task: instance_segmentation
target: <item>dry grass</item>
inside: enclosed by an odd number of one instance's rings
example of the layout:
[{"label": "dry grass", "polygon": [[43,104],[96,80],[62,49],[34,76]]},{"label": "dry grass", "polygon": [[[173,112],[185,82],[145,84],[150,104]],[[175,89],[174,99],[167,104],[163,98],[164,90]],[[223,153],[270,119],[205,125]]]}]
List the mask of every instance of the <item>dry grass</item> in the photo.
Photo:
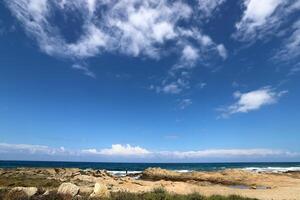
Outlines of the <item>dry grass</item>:
[{"label": "dry grass", "polygon": [[205,197],[199,194],[181,195],[167,193],[164,189],[157,189],[151,192],[137,194],[133,193],[123,192],[112,193],[110,199],[93,198],[89,198],[89,195],[79,196],[72,198],[71,196],[58,194],[53,191],[46,195],[42,195],[40,194],[29,198],[25,193],[21,192],[10,192],[4,189],[0,189],[0,199],[3,200],[255,200],[250,198],[245,198],[238,196],[234,196],[236,195],[226,197],[217,195],[209,197]]},{"label": "dry grass", "polygon": [[26,187],[33,187],[37,186],[47,188],[55,188],[57,187],[62,183],[57,180],[49,179],[42,177],[34,177],[27,175],[16,175],[14,176],[8,176],[10,177],[4,176],[0,176],[0,186],[3,187],[15,187],[19,186]]}]

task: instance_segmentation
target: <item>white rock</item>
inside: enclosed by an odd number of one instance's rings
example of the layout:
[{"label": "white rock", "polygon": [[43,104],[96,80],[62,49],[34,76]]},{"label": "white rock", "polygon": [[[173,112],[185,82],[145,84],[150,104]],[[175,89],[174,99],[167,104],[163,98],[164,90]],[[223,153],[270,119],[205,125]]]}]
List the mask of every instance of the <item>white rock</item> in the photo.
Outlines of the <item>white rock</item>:
[{"label": "white rock", "polygon": [[37,195],[38,189],[35,187],[15,187],[13,188],[12,188],[11,192],[17,192],[17,191],[26,193],[26,195],[30,197],[35,195],[36,193]]},{"label": "white rock", "polygon": [[80,188],[76,185],[72,183],[63,183],[59,186],[58,191],[58,193],[63,194],[67,194],[72,196],[72,197],[76,196],[79,192]]},{"label": "white rock", "polygon": [[91,193],[91,197],[98,197],[105,198],[110,196],[110,193],[106,185],[105,185],[101,183],[97,182],[96,184],[95,182],[94,190],[92,194]]}]

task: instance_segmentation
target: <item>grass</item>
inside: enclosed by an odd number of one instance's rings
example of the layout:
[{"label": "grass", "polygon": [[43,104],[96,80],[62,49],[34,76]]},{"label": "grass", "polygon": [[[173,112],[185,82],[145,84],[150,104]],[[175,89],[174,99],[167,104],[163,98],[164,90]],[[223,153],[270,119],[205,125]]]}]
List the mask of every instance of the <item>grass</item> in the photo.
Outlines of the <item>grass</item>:
[{"label": "grass", "polygon": [[38,185],[39,187],[48,188],[54,188],[58,187],[61,183],[60,181],[54,180],[50,180],[44,177],[33,177],[29,175],[19,175],[17,176],[10,176],[8,177],[4,176],[0,176],[0,186],[3,187],[14,187],[18,186],[27,187],[34,187]]},{"label": "grass", "polygon": [[3,200],[254,200],[256,199],[246,198],[234,195],[228,197],[216,195],[208,197],[205,197],[199,194],[181,195],[171,194],[162,189],[157,189],[151,192],[136,194],[135,193],[121,192],[112,193],[110,198],[106,199],[96,198],[89,198],[89,195],[85,195],[78,197],[73,198],[69,196],[57,194],[57,193],[52,191],[47,195],[38,195],[28,198],[25,193],[20,192],[16,192],[12,193],[5,189],[0,189],[0,199]]}]

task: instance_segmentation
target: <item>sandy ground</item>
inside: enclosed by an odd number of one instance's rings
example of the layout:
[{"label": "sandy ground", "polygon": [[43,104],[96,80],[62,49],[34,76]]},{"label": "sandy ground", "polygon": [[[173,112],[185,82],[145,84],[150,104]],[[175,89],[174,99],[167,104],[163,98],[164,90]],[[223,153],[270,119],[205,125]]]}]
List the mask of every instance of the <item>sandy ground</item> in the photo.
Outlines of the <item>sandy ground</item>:
[{"label": "sandy ground", "polygon": [[100,182],[106,185],[110,192],[124,191],[135,192],[144,192],[163,187],[165,189],[170,192],[184,194],[198,192],[204,195],[208,196],[216,194],[221,195],[230,195],[234,194],[247,197],[262,199],[300,199],[300,172],[294,172],[278,174],[248,172],[240,170],[227,170],[215,172],[203,172],[181,173],[160,169],[146,169],[138,180],[136,177],[115,177],[102,170],[59,169],[44,169],[20,168],[18,169],[0,169],[0,187],[30,186],[41,187],[55,190],[60,183],[67,182],[71,182],[79,186],[82,193],[91,193],[96,182]]}]

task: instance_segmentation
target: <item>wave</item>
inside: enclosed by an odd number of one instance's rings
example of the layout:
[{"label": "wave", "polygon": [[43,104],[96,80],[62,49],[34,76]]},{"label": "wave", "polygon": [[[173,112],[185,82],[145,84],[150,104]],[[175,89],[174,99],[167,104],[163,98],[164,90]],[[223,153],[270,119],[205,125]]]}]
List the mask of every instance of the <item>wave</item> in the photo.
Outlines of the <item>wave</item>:
[{"label": "wave", "polygon": [[194,171],[192,170],[174,170],[174,171],[182,173],[186,173]]},{"label": "wave", "polygon": [[[108,170],[107,172],[115,176],[123,177],[129,175],[139,175],[144,171],[129,171],[129,169],[126,173],[126,170]],[[174,171],[182,173],[187,173],[193,171],[191,170],[172,170]]]},{"label": "wave", "polygon": [[122,177],[123,176],[130,175],[139,174],[143,172],[141,171],[106,171],[109,173],[115,176],[121,176]]},{"label": "wave", "polygon": [[243,168],[243,170],[255,172],[261,172],[278,173],[282,173],[294,171],[300,171],[300,167],[245,167],[247,168]]}]

